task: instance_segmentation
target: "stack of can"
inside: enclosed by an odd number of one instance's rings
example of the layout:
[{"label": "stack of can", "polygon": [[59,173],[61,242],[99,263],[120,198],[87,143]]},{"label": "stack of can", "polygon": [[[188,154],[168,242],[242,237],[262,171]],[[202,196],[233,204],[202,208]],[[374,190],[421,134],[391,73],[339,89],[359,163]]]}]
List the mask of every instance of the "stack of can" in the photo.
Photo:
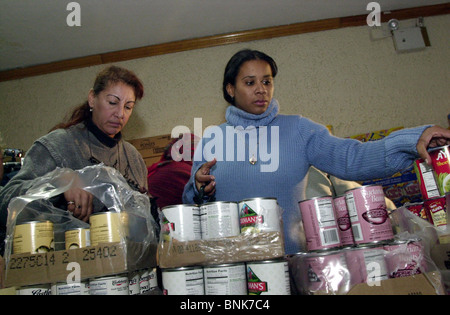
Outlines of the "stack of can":
[{"label": "stack of can", "polygon": [[[123,273],[116,275],[108,275],[71,282],[63,282],[31,285],[18,288],[17,295],[126,295],[145,294],[158,288],[156,268],[147,268],[127,273]],[[113,212],[101,212],[90,215],[90,228],[70,228],[65,231],[65,250],[71,250],[91,246],[95,246],[101,243],[121,242],[127,234],[127,222],[125,213]],[[52,222],[45,220],[25,222],[16,225],[13,238],[13,254],[29,253],[33,254],[54,251],[54,231]]]},{"label": "stack of can", "polygon": [[[416,249],[423,250],[419,241],[409,241],[401,243],[394,242],[394,234],[387,210],[382,186],[370,185],[349,190],[342,196],[334,198],[329,196],[314,198],[299,202],[299,206],[304,227],[307,252],[291,256],[290,265],[293,269],[294,281],[301,289],[303,293],[320,292],[333,293],[337,294],[347,292],[354,284],[385,280],[391,277],[405,276],[417,273],[422,273],[426,268],[423,252],[413,253]],[[402,261],[394,259],[396,253],[402,257]]]},{"label": "stack of can", "polygon": [[[238,202],[220,201],[207,203],[200,206],[194,205],[179,205],[169,206],[162,209],[162,240],[169,240],[174,238],[180,241],[207,240],[236,236],[240,234],[281,231],[279,207],[276,198],[252,198]],[[163,293],[169,295],[242,295],[253,294],[257,295],[266,294],[290,294],[288,264],[286,260],[270,260],[264,261],[232,263],[233,264],[218,262],[214,265],[202,266],[191,266],[163,269],[162,273]]]}]

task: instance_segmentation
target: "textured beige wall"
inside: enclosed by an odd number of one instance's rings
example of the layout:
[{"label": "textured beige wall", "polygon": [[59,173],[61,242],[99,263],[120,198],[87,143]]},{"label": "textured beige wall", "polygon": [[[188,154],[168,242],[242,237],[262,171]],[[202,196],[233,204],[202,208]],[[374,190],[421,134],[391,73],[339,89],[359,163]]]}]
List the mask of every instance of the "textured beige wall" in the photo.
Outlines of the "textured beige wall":
[{"label": "textured beige wall", "polygon": [[[124,62],[117,64],[135,71],[144,82],[146,94],[136,109],[124,132],[125,138],[132,139],[169,133],[176,125],[184,125],[193,130],[194,117],[202,118],[203,129],[209,125],[223,123],[226,105],[222,97],[221,86],[223,72],[227,61],[238,50],[244,48],[260,49],[275,58],[279,67],[279,73],[276,79],[275,97],[279,100],[283,114],[300,114],[323,124],[334,125],[334,133],[340,137],[399,126],[410,127],[429,123],[447,126],[450,95],[449,83],[450,73],[450,15],[425,18],[432,46],[423,51],[401,54],[395,52],[392,39],[371,40],[369,27],[354,27],[198,50],[146,58]],[[84,101],[96,74],[104,65],[0,83],[0,110],[1,114],[0,131],[5,146],[27,150],[35,138],[44,134],[74,106]]]}]

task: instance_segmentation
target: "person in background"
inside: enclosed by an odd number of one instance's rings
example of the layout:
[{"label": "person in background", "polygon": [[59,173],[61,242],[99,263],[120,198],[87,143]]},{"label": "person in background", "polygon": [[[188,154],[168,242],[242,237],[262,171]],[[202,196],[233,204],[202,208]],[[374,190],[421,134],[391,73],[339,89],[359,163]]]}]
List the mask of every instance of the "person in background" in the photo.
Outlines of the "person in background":
[{"label": "person in background", "polygon": [[[95,80],[93,88],[88,92],[87,101],[73,110],[68,119],[52,128],[48,134],[36,140],[26,154],[21,170],[14,176],[0,192],[0,247],[4,246],[7,219],[8,213],[7,207],[12,198],[26,193],[36,179],[54,170],[58,167],[76,170],[101,163],[116,169],[121,173],[133,189],[143,193],[147,193],[147,169],[143,159],[134,146],[122,139],[122,130],[126,125],[138,101],[143,97],[144,91],[142,82],[134,73],[126,69],[115,66],[110,66],[99,73]],[[91,213],[101,211],[104,205],[88,192],[78,188],[71,188],[65,192],[56,200],[52,200],[55,206],[69,211],[80,220],[87,221]],[[4,248],[0,248],[0,253],[4,252]]]},{"label": "person in background", "polygon": [[[223,84],[223,96],[230,105],[226,111],[226,123],[214,127],[213,132],[206,130],[203,137],[196,150],[190,179],[185,188],[183,195],[183,203],[191,203],[201,195],[206,200],[213,197],[218,201],[239,201],[244,199],[260,197],[275,197],[283,211],[285,254],[294,254],[302,250],[300,226],[301,220],[298,202],[305,199],[306,175],[311,165],[319,170],[342,179],[356,181],[387,177],[409,166],[419,156],[430,162],[427,147],[441,146],[450,143],[450,131],[438,126],[424,126],[397,131],[381,140],[363,143],[354,139],[342,139],[331,135],[326,127],[299,115],[281,115],[278,101],[273,98],[274,90],[274,80],[278,71],[275,61],[263,52],[247,49],[238,52],[231,58],[225,68]],[[216,136],[221,132],[224,139],[232,129],[234,141],[218,141]],[[250,143],[257,144],[258,151],[249,147]],[[245,157],[242,156],[241,147],[245,146]],[[206,149],[213,147],[209,142],[214,144],[214,151]]]},{"label": "person in background", "polygon": [[[199,139],[193,134],[185,134],[176,139],[172,140],[165,149],[159,161],[151,165],[148,169],[148,188],[149,192],[155,200],[157,205],[160,209],[170,205],[182,204],[182,196],[184,188],[190,177],[192,165],[192,159],[195,147]],[[182,158],[184,149],[190,149],[189,155],[190,159],[186,159]]]}]

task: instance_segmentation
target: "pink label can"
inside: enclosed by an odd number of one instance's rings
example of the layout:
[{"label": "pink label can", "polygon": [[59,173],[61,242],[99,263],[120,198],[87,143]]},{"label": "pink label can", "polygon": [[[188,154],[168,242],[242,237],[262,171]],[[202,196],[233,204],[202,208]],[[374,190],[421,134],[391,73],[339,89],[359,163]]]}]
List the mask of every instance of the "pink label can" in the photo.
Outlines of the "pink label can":
[{"label": "pink label can", "polygon": [[299,206],[305,231],[306,244],[308,251],[316,251],[327,250],[333,248],[340,247],[341,245],[335,213],[333,198],[329,196],[324,197],[318,197],[299,202]]},{"label": "pink label can", "polygon": [[298,290],[303,294],[344,294],[349,291],[350,276],[346,262],[346,258],[342,250],[333,251],[318,253],[308,253],[294,257],[296,269],[293,273],[295,275],[294,282]]},{"label": "pink label can", "polygon": [[373,186],[364,186],[350,190],[345,193],[346,202],[350,217],[355,244],[360,244],[375,243],[390,240],[394,237],[392,226],[389,217],[385,200],[385,197],[382,186],[375,185]]},{"label": "pink label can", "polygon": [[427,266],[423,244],[418,240],[410,240],[408,241],[397,241],[384,245],[384,248],[387,252],[385,257],[389,278],[394,278],[410,276],[426,272]]},{"label": "pink label can", "polygon": [[388,271],[385,259],[385,254],[386,252],[382,246],[365,245],[360,247],[346,250],[344,251],[349,272],[350,272],[350,281],[351,285],[355,285],[359,283],[367,283],[371,285],[377,285],[379,281],[388,279]]},{"label": "pink label can", "polygon": [[337,225],[338,225],[341,242],[343,247],[354,246],[355,244],[352,231],[352,227],[350,218],[345,198],[345,196],[340,196],[333,199],[335,208]]}]

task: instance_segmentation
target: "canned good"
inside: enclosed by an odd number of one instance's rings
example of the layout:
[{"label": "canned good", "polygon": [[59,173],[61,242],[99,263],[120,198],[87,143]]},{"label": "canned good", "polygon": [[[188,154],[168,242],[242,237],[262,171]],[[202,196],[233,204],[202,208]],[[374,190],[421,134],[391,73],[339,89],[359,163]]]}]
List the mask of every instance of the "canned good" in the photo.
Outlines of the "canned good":
[{"label": "canned good", "polygon": [[360,283],[367,283],[369,284],[388,279],[388,273],[385,258],[386,252],[382,246],[372,245],[367,244],[356,248],[348,249],[344,251],[349,272],[350,272],[350,281],[352,285]]},{"label": "canned good", "polygon": [[437,198],[428,199],[424,201],[424,206],[427,217],[430,223],[439,229],[445,230],[447,225],[447,204],[446,197],[435,197]]},{"label": "canned good", "polygon": [[140,293],[140,284],[139,280],[140,278],[139,271],[133,271],[128,274],[129,284],[129,295],[139,295]]},{"label": "canned good", "polygon": [[431,149],[429,153],[435,176],[437,185],[439,189],[441,196],[444,196],[446,192],[450,192],[450,154],[449,150],[450,146],[449,145]]},{"label": "canned good", "polygon": [[162,273],[163,295],[204,295],[204,282],[203,267],[181,267],[179,268],[162,269]]},{"label": "canned good", "polygon": [[385,199],[385,197],[382,186],[375,185],[373,186],[364,186],[350,190],[345,193],[346,201],[350,217],[355,244],[360,244],[375,243],[392,239],[394,236],[392,227],[387,210]]},{"label": "canned good", "polygon": [[65,246],[66,250],[81,248],[90,246],[90,229],[86,228],[74,228],[76,229],[71,229],[66,231],[65,234]]},{"label": "canned good", "polygon": [[348,293],[350,281],[350,276],[343,251],[332,250],[332,251],[317,253],[311,253],[300,255],[295,259],[299,273],[297,276],[296,283],[301,289],[303,293],[310,294],[333,294]]},{"label": "canned good", "polygon": [[351,226],[351,222],[347,206],[345,195],[334,198],[334,204],[335,208],[336,218],[337,225],[339,229],[339,235],[341,240],[341,244],[343,247],[354,246],[355,244],[354,240]]},{"label": "canned good", "polygon": [[53,223],[49,221],[30,221],[15,226],[14,234],[13,239],[13,254],[29,253],[33,254],[40,253],[46,253],[54,250],[54,238]]},{"label": "canned good", "polygon": [[256,233],[263,232],[270,232],[274,231],[281,232],[281,228],[280,219],[281,215],[279,206],[276,198],[255,198],[239,201],[240,220],[240,227],[241,233],[256,232]]},{"label": "canned good", "polygon": [[90,234],[91,246],[96,246],[101,243],[110,243],[121,242],[126,236],[128,234],[127,230],[128,224],[127,226],[126,214],[122,212],[114,212],[110,211],[108,212],[98,212],[93,214],[89,217],[90,225]]},{"label": "canned good", "polygon": [[299,206],[305,231],[306,244],[308,251],[326,250],[332,248],[340,247],[341,245],[335,213],[333,198],[329,196],[324,197],[317,197],[299,202]]},{"label": "canned good", "polygon": [[440,192],[434,175],[433,167],[431,166],[422,159],[418,159],[415,161],[414,168],[415,172],[422,196],[425,199],[427,199],[440,196]]},{"label": "canned good", "polygon": [[201,226],[201,239],[209,239],[220,238],[239,235],[240,231],[238,203],[234,202],[210,202],[212,203],[207,203],[200,206]]},{"label": "canned good", "polygon": [[204,275],[205,295],[247,295],[247,283],[245,263],[239,263],[237,264],[226,264],[204,267]]},{"label": "canned good", "polygon": [[157,275],[156,268],[145,268],[147,269],[143,269],[138,272],[139,276],[139,280],[140,292],[142,294],[156,289],[158,285],[157,282]]},{"label": "canned good", "polygon": [[162,208],[162,222],[161,224],[163,239],[168,240],[174,238],[180,241],[184,241],[201,240],[200,208],[195,205],[172,205]]},{"label": "canned good", "polygon": [[247,270],[247,275],[248,295],[290,295],[290,286],[288,262],[284,260],[268,260],[268,261],[246,262]]},{"label": "canned good", "polygon": [[417,240],[410,240],[408,241],[395,241],[388,244],[384,245],[384,250],[388,252],[385,256],[389,278],[395,278],[409,276],[426,272],[427,265],[425,259],[425,255],[424,248],[421,242]]},{"label": "canned good", "polygon": [[50,284],[41,284],[39,285],[33,285],[21,287],[17,289],[16,294],[17,295],[51,295],[51,288]]},{"label": "canned good", "polygon": [[88,295],[90,294],[89,290],[89,281],[81,281],[83,282],[75,283],[56,283],[51,285],[51,294],[54,295]]},{"label": "canned good", "polygon": [[118,275],[95,278],[89,280],[90,292],[91,295],[129,295],[129,280],[127,274],[120,274]]}]

